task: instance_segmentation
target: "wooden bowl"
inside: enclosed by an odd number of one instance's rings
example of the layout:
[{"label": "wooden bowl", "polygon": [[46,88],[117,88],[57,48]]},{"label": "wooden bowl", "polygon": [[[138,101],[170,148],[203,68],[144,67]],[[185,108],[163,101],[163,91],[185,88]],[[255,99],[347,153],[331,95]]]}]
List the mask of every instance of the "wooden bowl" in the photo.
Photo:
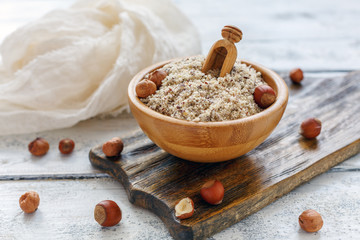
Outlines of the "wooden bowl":
[{"label": "wooden bowl", "polygon": [[196,162],[219,162],[229,160],[240,156],[252,150],[266,139],[274,129],[280,120],[286,107],[288,99],[288,91],[287,86],[283,79],[277,74],[271,70],[256,63],[242,60],[243,64],[250,65],[262,74],[263,79],[273,88],[277,95],[276,101],[269,107],[261,112],[246,118],[241,119],[217,122],[195,122],[176,119],[159,113],[151,109],[141,102],[138,98],[135,91],[136,84],[143,79],[146,74],[153,71],[174,60],[170,60],[149,67],[138,73],[131,81],[128,88],[128,97],[129,105],[133,115],[144,132],[154,143],[164,150],[171,154],[180,158]]}]

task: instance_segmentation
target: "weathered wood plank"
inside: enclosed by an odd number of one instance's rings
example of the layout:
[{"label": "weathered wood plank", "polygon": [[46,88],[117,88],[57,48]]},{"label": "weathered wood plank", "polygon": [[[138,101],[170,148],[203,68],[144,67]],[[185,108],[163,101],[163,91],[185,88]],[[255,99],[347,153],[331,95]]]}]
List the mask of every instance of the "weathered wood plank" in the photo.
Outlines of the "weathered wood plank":
[{"label": "weathered wood plank", "polygon": [[[100,172],[92,167],[88,161],[88,152],[93,146],[106,141],[116,135],[123,136],[131,135],[133,131],[138,129],[137,123],[130,114],[123,114],[116,118],[104,119],[92,119],[81,122],[75,126],[70,128],[29,134],[6,136],[0,136],[0,179],[27,179],[36,177],[41,178],[61,178],[61,176],[70,178],[74,176],[80,177],[81,175],[90,177],[93,176],[99,176]],[[28,150],[28,144],[34,139],[40,136],[48,140],[50,145],[50,151],[45,155],[40,157],[32,156]],[[62,155],[58,149],[58,142],[64,138],[72,138],[75,142],[75,148],[72,154],[66,155]]]},{"label": "weathered wood plank", "polygon": [[[202,40],[203,53],[207,54],[211,44],[220,37],[218,29],[229,23],[237,25],[247,31],[238,56],[261,63],[276,70],[287,70],[296,66],[310,70],[359,69],[359,17],[359,4],[357,0],[345,1],[314,1],[310,0],[291,2],[283,0],[269,1],[225,1],[231,8],[223,8],[223,2],[205,1],[174,0],[176,4],[188,15],[199,29]],[[70,181],[1,181],[0,226],[0,239],[47,238],[51,236],[56,239],[171,239],[163,224],[149,212],[127,203],[123,186],[110,180]],[[296,189],[267,207],[220,233],[215,235],[210,239],[307,239],[311,238],[330,239],[346,238],[355,240],[359,235],[360,216],[359,207],[359,178],[360,160],[358,156],[339,165],[330,170],[331,174],[325,174]],[[129,126],[121,118],[110,120],[88,120],[72,128],[29,135],[6,136],[0,139],[0,176],[10,179],[37,178],[73,178],[105,176],[91,167],[87,159],[88,149],[114,136],[127,136],[123,129]],[[29,21],[37,18],[53,8],[71,4],[74,0],[37,0],[33,1],[17,0],[15,1],[0,1],[0,41],[13,30]],[[127,214],[121,225],[115,229],[98,228],[92,217],[93,205],[104,198],[108,198],[122,201],[121,206]],[[320,233],[308,234],[298,229],[297,218],[300,212],[308,208],[314,208],[323,214],[325,224]],[[43,196],[38,215],[26,216],[19,211],[17,203],[19,195],[30,188],[36,190]],[[27,151],[27,143],[37,135],[44,135],[51,139],[51,153],[41,160],[30,158]],[[73,137],[77,141],[76,153],[63,160],[57,153],[58,137]],[[77,224],[72,224],[71,219],[79,220]]]},{"label": "weathered wood plank", "polygon": [[344,2],[339,0],[325,1],[304,0],[290,3],[286,0],[268,1],[249,1],[245,2],[233,0],[224,2],[220,1],[186,1],[178,0],[176,2],[181,10],[186,13],[198,28],[202,39],[202,52],[206,55],[214,42],[220,37],[216,29],[220,29],[225,25],[232,24],[238,26],[243,32],[243,39],[238,45],[239,57],[261,63],[266,66],[276,70],[288,70],[298,66],[307,70],[318,69],[328,70],[335,69],[360,69],[360,29],[357,24],[360,20],[360,3],[355,0]]},{"label": "weathered wood plank", "polygon": [[[10,181],[1,181],[0,204],[0,214],[1,224],[0,239],[12,240],[19,239],[56,239],[93,240],[103,239],[154,240],[168,240],[172,239],[161,220],[152,213],[130,203],[127,199],[125,190],[120,183],[112,179],[92,179],[90,180],[72,180]],[[300,239],[340,239],[357,239],[360,234],[360,210],[359,205],[360,185],[360,176],[357,172],[335,173],[326,173],[313,179],[264,208],[260,211],[244,219],[240,222],[210,238],[212,240],[237,239],[275,239],[279,240]],[[111,199],[117,202],[122,210],[123,218],[119,225],[109,228],[102,228],[95,221],[93,217],[93,211],[96,204],[105,199]],[[318,233],[310,234],[303,231],[299,228],[297,217],[300,213],[309,208],[316,209],[321,213],[325,222],[322,230]],[[41,200],[38,211],[29,215],[23,214],[18,205],[18,199],[27,190],[36,190],[40,195]],[[347,161],[359,161],[360,157],[355,157]]]},{"label": "weathered wood plank", "polygon": [[[8,240],[13,239],[72,239],[76,240],[117,239],[151,239],[155,231],[158,239],[170,239],[169,235],[161,221],[153,214],[129,203],[122,185],[111,179],[93,179],[91,180],[23,181],[1,181],[0,206],[0,214],[1,224],[0,239]],[[106,199],[111,199],[118,203],[123,212],[122,220],[117,226],[110,228],[101,227],[94,219],[94,210],[96,203]],[[25,214],[19,207],[18,200],[23,193],[30,190],[38,191],[40,198],[40,204],[38,210],[32,214]]]},{"label": "weathered wood plank", "polygon": [[[49,178],[53,179],[78,178],[105,177],[103,173],[92,167],[88,161],[88,151],[93,147],[115,136],[119,136],[124,137],[129,136],[138,129],[138,125],[131,115],[124,114],[116,118],[102,119],[92,119],[84,121],[71,128],[43,132],[39,133],[7,136],[0,136],[0,179],[44,179]],[[27,148],[28,143],[38,136],[45,137],[50,143],[50,150],[47,155],[39,158],[31,156]],[[75,149],[73,153],[68,156],[61,155],[57,149],[59,139],[69,137],[75,140]],[[341,72],[333,72],[329,73],[323,72],[318,73],[305,73],[304,86],[312,82],[313,79],[322,78],[340,77],[345,75]],[[360,162],[356,162],[352,163],[344,162],[341,169],[360,169]],[[300,89],[295,88],[290,90],[290,94],[293,94]],[[281,75],[287,79],[287,72]]]},{"label": "weathered wood plank", "polygon": [[[136,135],[135,141],[131,138],[124,138],[125,149],[120,158],[107,159],[101,151],[101,146],[93,148],[90,153],[90,160],[92,164],[108,173],[123,183],[130,201],[145,208],[149,208],[164,221],[173,237],[177,239],[200,239],[210,236],[216,232],[226,228],[267,205],[296,187],[350,157],[360,152],[360,125],[353,125],[360,118],[360,106],[356,103],[360,101],[360,72],[355,72],[343,77],[333,78],[305,79],[302,85],[290,85],[290,95],[288,107],[278,126],[268,139],[252,151],[244,156],[234,160],[216,164],[202,164],[185,161],[167,154],[162,150],[154,146],[147,137],[140,138]],[[224,200],[220,206],[210,206],[200,199],[199,192],[201,186],[208,179],[218,179],[223,182],[226,192]],[[318,117],[323,123],[323,130],[316,140],[307,140],[299,136],[298,129],[301,121],[308,117]],[[186,196],[191,197],[194,201],[196,208],[194,217],[180,221],[175,218],[173,210],[176,202]]]},{"label": "weathered wood plank", "polygon": [[[239,57],[245,59],[258,62],[270,68],[281,71],[288,70],[298,66],[308,70],[320,69],[325,70],[353,70],[360,69],[359,55],[360,51],[360,29],[357,25],[360,21],[360,3],[356,0],[350,0],[345,3],[339,0],[328,1],[324,0],[318,1],[306,0],[289,3],[287,0],[265,1],[258,0],[245,2],[236,0],[220,1],[211,1],[201,0],[197,1],[185,0],[174,0],[175,4],[187,15],[198,28],[202,41],[202,53],[206,56],[212,44],[220,37],[218,30],[227,24],[237,25],[244,33],[243,40],[238,45]],[[10,33],[20,26],[39,17],[54,8],[64,8],[70,5],[73,1],[52,0],[48,1],[39,0],[33,1],[18,0],[14,1],[0,2],[0,42]]]}]

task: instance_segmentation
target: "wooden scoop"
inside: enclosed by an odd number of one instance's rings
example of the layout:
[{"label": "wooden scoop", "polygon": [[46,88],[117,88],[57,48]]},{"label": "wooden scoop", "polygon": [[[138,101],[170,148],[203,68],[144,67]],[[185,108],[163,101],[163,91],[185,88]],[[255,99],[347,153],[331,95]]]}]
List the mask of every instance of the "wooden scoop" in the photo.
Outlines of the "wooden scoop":
[{"label": "wooden scoop", "polygon": [[205,73],[211,69],[215,70],[216,69],[220,69],[220,77],[223,77],[232,70],[232,69],[237,57],[237,51],[236,47],[234,43],[239,42],[242,38],[242,31],[234,26],[226,25],[222,30],[222,35],[224,39],[218,40],[211,48],[206,59],[202,68],[202,72]]}]

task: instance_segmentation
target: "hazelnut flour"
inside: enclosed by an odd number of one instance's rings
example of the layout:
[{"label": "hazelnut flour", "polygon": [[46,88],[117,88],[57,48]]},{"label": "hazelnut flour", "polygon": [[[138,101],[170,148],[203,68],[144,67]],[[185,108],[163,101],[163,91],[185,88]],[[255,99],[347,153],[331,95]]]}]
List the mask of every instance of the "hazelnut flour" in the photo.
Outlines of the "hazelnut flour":
[{"label": "hazelnut flour", "polygon": [[261,74],[251,67],[236,61],[231,72],[224,77],[219,77],[219,70],[210,70],[206,74],[201,71],[205,58],[202,56],[197,56],[184,59],[164,65],[160,70],[164,70],[168,75],[163,79],[161,87],[153,94],[140,100],[146,105],[153,110],[165,115],[179,119],[200,122],[212,122],[238,119],[253,115],[263,110],[255,103],[253,95],[256,87],[260,85],[267,85],[262,78]]}]

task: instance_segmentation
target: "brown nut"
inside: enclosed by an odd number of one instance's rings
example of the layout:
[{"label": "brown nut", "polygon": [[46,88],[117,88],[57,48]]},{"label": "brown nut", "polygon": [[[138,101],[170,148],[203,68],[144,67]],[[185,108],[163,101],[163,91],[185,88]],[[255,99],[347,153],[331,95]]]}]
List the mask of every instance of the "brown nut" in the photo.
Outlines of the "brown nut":
[{"label": "brown nut", "polygon": [[94,210],[94,217],[97,222],[102,226],[109,227],[113,226],[117,224],[121,221],[122,217],[122,213],[120,208],[114,201],[110,200],[104,200],[99,203],[96,206]]},{"label": "brown nut", "polygon": [[73,140],[68,138],[64,139],[62,139],[59,143],[59,151],[63,154],[69,154],[73,151],[75,144]]},{"label": "brown nut", "polygon": [[203,185],[200,192],[201,196],[204,200],[210,204],[215,205],[217,205],[221,203],[223,199],[224,195],[224,188],[221,182],[217,180],[210,180]]},{"label": "brown nut", "polygon": [[49,148],[49,144],[45,139],[41,138],[37,138],[30,143],[29,142],[28,148],[31,154],[35,155],[36,156],[40,156],[44,155],[48,152]]},{"label": "brown nut", "polygon": [[310,139],[315,138],[320,134],[321,130],[322,124],[320,120],[316,118],[309,118],[302,122],[301,126],[300,127],[300,134],[306,138]]},{"label": "brown nut", "polygon": [[275,92],[270,86],[266,85],[261,85],[257,87],[256,86],[254,93],[254,99],[258,106],[262,108],[266,108],[268,107],[275,102],[276,98],[276,94]]},{"label": "brown nut", "polygon": [[194,204],[191,198],[187,197],[182,199],[175,205],[175,216],[179,219],[184,219],[189,218],[193,215],[194,211]]},{"label": "brown nut", "polygon": [[136,90],[135,88],[136,93],[139,98],[145,98],[155,93],[157,89],[156,85],[154,82],[145,79],[145,80],[140,81],[136,86]]},{"label": "brown nut", "polygon": [[165,71],[161,70],[157,70],[150,74],[149,80],[155,83],[158,89],[161,86],[162,80],[166,78],[167,74]]},{"label": "brown nut", "polygon": [[307,232],[316,232],[320,230],[322,228],[323,224],[323,220],[321,216],[317,211],[311,209],[304,211],[299,217],[299,223],[301,228]]},{"label": "brown nut", "polygon": [[295,83],[299,83],[303,80],[304,76],[303,77],[303,72],[300,68],[296,68],[296,69],[291,70],[289,75],[291,80]]},{"label": "brown nut", "polygon": [[36,211],[39,205],[40,201],[40,199],[38,193],[33,191],[28,191],[20,197],[19,202],[20,208],[26,213],[32,213]]},{"label": "brown nut", "polygon": [[104,154],[108,157],[112,157],[120,155],[123,149],[124,145],[122,140],[118,137],[115,137],[110,140],[104,143],[102,147],[102,150]]}]

